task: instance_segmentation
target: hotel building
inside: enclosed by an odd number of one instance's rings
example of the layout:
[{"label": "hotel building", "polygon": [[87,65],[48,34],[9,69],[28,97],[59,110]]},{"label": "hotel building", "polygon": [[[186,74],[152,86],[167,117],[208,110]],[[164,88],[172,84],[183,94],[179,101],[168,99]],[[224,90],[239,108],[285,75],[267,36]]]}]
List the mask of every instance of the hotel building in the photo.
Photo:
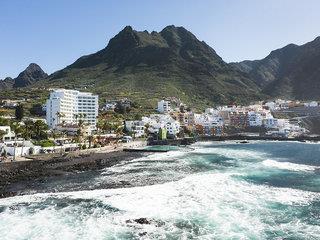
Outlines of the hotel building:
[{"label": "hotel building", "polygon": [[98,96],[91,93],[85,92],[81,92],[74,90],[60,89],[56,89],[50,93],[50,96],[46,103],[46,115],[47,123],[50,128],[54,128],[60,124],[70,124],[68,125],[78,124],[80,120],[81,120],[93,130],[96,129],[97,118],[98,114]]}]

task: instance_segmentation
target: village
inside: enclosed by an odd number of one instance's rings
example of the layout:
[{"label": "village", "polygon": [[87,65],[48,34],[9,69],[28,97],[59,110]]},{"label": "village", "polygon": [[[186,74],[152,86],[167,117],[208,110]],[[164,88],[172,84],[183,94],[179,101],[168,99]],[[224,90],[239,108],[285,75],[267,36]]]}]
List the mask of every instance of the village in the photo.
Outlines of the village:
[{"label": "village", "polygon": [[[64,89],[52,89],[46,104],[38,106],[38,111],[43,111],[43,117],[36,117],[24,116],[23,104],[24,100],[2,100],[1,108],[14,109],[15,116],[0,115],[0,153],[2,162],[34,159],[30,156],[39,156],[47,154],[64,154],[68,152],[78,152],[91,150],[96,151],[113,151],[132,146],[144,146],[151,142],[162,141],[168,139],[196,138],[200,136],[231,136],[235,135],[250,136],[268,136],[287,139],[303,136],[310,136],[311,132],[300,123],[305,116],[312,114],[315,115],[319,114],[319,106],[317,101],[305,102],[284,100],[264,101],[254,103],[247,106],[241,106],[234,104],[223,106],[208,107],[202,112],[187,106],[175,97],[160,99],[151,114],[145,116],[137,114],[131,119],[113,117],[117,115],[126,116],[125,113],[133,107],[134,103],[129,99],[105,100],[99,108],[99,96],[91,93]],[[287,118],[279,117],[285,115],[290,116],[289,112],[295,112],[294,117]]]}]

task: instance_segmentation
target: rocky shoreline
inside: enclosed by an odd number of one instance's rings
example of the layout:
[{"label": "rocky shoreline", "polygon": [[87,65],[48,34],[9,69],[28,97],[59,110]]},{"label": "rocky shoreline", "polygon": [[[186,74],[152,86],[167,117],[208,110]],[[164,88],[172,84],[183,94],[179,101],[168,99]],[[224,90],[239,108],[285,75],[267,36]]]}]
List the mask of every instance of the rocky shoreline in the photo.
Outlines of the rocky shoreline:
[{"label": "rocky shoreline", "polygon": [[15,190],[14,186],[27,181],[40,181],[46,178],[56,176],[61,176],[69,174],[76,174],[80,172],[101,169],[115,165],[123,161],[129,161],[146,155],[147,153],[135,152],[113,151],[115,152],[101,153],[94,153],[84,154],[77,156],[61,156],[46,160],[37,160],[3,163],[0,164],[0,198],[4,198],[12,196],[19,195],[19,191]]}]

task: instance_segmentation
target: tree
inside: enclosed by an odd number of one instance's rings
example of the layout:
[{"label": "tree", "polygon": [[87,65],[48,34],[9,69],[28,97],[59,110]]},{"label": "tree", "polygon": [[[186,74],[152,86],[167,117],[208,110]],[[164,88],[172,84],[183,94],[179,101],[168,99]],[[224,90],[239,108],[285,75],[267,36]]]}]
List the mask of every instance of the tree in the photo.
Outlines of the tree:
[{"label": "tree", "polygon": [[40,140],[46,139],[48,138],[48,134],[47,133],[48,127],[43,121],[39,120],[38,119],[35,123],[34,121],[33,127],[34,125],[33,132],[32,134],[35,139]]},{"label": "tree", "polygon": [[41,117],[39,116],[44,116],[45,114],[45,110],[44,112],[41,104],[33,104],[30,110],[29,111],[31,115],[37,116]]},{"label": "tree", "polygon": [[31,139],[33,134],[32,135],[33,129],[33,121],[29,120],[24,122],[24,126],[20,126],[19,131],[21,132],[21,136],[25,139]]},{"label": "tree", "polygon": [[117,113],[124,114],[129,113],[131,110],[131,108],[127,105],[120,102],[118,102],[115,107],[114,111]]},{"label": "tree", "polygon": [[10,121],[7,119],[0,117],[0,126],[6,126],[10,125]]},{"label": "tree", "polygon": [[0,142],[1,142],[4,136],[5,134],[6,136],[6,132],[2,130],[0,130]]},{"label": "tree", "polygon": [[24,108],[22,104],[18,104],[20,105],[16,106],[15,111],[15,118],[19,121],[21,121],[23,119],[24,115]]},{"label": "tree", "polygon": [[141,120],[142,116],[140,113],[136,113],[134,116],[134,120]]}]

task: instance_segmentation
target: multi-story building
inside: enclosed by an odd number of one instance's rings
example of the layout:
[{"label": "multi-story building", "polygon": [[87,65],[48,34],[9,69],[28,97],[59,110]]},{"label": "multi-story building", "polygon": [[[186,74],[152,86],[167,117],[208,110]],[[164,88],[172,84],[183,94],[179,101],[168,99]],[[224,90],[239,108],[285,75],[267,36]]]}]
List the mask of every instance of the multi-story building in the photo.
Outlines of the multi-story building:
[{"label": "multi-story building", "polygon": [[249,111],[251,112],[248,112],[248,123],[250,127],[261,127],[262,125],[262,118],[261,114],[253,111]]},{"label": "multi-story building", "polygon": [[248,123],[248,113],[244,111],[235,111],[237,112],[232,112],[230,115],[230,123],[231,125],[236,127],[243,128],[247,127]]},{"label": "multi-story building", "polygon": [[65,124],[78,124],[80,120],[85,124],[89,126],[92,131],[96,128],[97,117],[98,115],[98,96],[91,93],[85,92],[81,92],[74,90],[60,89],[56,89],[50,93],[50,96],[46,104],[46,115],[47,123],[50,128],[54,128],[58,125]]},{"label": "multi-story building", "polygon": [[164,100],[162,100],[158,102],[157,112],[158,111],[160,113],[166,113],[171,112],[171,105],[170,101]]}]

